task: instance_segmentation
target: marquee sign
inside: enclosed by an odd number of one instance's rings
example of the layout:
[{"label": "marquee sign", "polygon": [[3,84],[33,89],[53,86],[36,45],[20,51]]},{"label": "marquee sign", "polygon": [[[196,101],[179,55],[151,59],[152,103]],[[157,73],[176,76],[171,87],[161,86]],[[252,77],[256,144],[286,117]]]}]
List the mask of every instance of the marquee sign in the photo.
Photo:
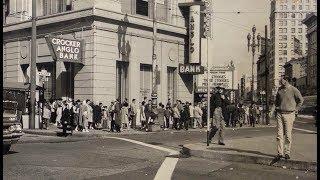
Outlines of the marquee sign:
[{"label": "marquee sign", "polygon": [[199,64],[179,64],[179,74],[192,74],[190,75],[203,74],[204,72],[204,67]]},{"label": "marquee sign", "polygon": [[46,39],[50,52],[54,60],[59,61],[67,62],[82,63],[83,57],[83,53],[84,41],[82,40],[72,39],[68,39],[55,37],[47,36]]}]

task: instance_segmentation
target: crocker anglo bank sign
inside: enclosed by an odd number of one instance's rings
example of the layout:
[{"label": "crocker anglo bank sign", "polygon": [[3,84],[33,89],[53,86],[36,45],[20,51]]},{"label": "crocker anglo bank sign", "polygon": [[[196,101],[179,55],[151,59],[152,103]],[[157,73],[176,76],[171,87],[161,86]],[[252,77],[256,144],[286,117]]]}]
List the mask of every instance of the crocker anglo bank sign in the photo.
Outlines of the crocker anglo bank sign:
[{"label": "crocker anglo bank sign", "polygon": [[74,40],[61,38],[53,37],[48,36],[47,38],[46,36],[46,40],[52,56],[54,57],[52,58],[58,61],[71,62],[81,63],[83,55],[82,56],[83,43],[84,45],[83,41],[79,40]]}]

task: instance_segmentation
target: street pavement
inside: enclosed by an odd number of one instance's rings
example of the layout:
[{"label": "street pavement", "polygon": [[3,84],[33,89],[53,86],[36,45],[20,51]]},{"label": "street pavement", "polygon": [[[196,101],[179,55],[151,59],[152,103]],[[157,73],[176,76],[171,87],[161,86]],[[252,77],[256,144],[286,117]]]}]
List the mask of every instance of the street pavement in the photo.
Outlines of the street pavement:
[{"label": "street pavement", "polygon": [[[13,145],[12,149],[7,155],[3,155],[3,171],[4,179],[28,179],[32,180],[39,179],[146,179],[154,179],[162,164],[166,159],[170,159],[169,153],[160,149],[165,148],[180,152],[182,145],[190,143],[205,142],[206,138],[206,131],[203,129],[188,131],[169,131],[146,134],[135,134],[115,135],[118,137],[145,143],[159,148],[152,147],[117,139],[104,138],[98,137],[94,138],[90,137],[62,137],[31,135],[25,135],[21,140],[20,144]],[[242,163],[230,162],[194,157],[180,156],[178,161],[174,168],[172,179],[214,179],[264,179],[268,180],[273,179],[317,179],[316,172],[294,170],[262,165]],[[256,138],[268,136],[275,138],[275,127],[258,127],[256,128],[230,128],[226,130],[226,140],[230,139],[234,140],[246,137]],[[312,131],[316,129],[313,124],[315,120],[299,119],[295,122],[295,127]],[[308,133],[300,130],[294,130],[294,133]],[[297,124],[297,121],[306,122]],[[106,137],[113,136],[107,133]],[[168,168],[164,166],[165,172]]]}]

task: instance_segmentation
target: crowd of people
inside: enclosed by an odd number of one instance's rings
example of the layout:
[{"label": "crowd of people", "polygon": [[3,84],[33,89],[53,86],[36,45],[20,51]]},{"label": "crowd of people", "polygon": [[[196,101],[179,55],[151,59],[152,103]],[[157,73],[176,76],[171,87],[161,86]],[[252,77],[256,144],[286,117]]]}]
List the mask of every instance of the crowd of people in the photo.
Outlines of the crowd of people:
[{"label": "crowd of people", "polygon": [[[93,102],[88,99],[83,101],[68,99],[65,100],[59,99],[44,103],[42,115],[42,129],[48,129],[50,122],[61,128],[67,127],[72,131],[76,131],[89,132],[90,129],[105,129],[114,132],[120,132],[124,130],[135,129],[151,131],[151,124],[159,124],[163,130],[173,129],[177,130],[193,128],[202,128],[207,125],[207,101],[195,102],[193,106],[191,102],[178,100],[173,104],[169,98],[167,105],[160,103],[156,107],[152,105],[152,100],[148,100],[146,96],[140,104],[134,98],[130,103],[126,98],[122,103],[118,99],[105,106],[102,102]],[[244,125],[249,125],[254,127],[256,123],[262,123],[263,112],[254,103],[250,107],[246,105],[232,103],[219,91],[212,96],[210,104],[211,114],[212,119],[214,116],[214,111],[218,103],[221,108],[222,116],[226,127],[236,127],[238,123],[241,128]]]}]

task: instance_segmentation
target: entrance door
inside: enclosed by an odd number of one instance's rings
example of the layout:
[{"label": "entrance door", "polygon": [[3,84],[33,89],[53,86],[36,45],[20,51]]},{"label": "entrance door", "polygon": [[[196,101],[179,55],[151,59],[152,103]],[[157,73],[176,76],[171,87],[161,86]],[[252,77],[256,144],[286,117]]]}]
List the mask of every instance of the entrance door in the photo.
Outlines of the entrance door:
[{"label": "entrance door", "polygon": [[176,99],[175,94],[176,96],[175,92],[176,88],[175,87],[176,78],[175,74],[176,68],[170,67],[168,67],[167,72],[167,84],[168,98],[169,100],[170,98],[171,102],[175,102]]},{"label": "entrance door", "polygon": [[121,102],[126,98],[128,98],[129,91],[128,84],[128,63],[126,62],[117,61],[116,64],[116,88],[117,86],[116,93],[116,97],[119,98],[120,102]]}]

